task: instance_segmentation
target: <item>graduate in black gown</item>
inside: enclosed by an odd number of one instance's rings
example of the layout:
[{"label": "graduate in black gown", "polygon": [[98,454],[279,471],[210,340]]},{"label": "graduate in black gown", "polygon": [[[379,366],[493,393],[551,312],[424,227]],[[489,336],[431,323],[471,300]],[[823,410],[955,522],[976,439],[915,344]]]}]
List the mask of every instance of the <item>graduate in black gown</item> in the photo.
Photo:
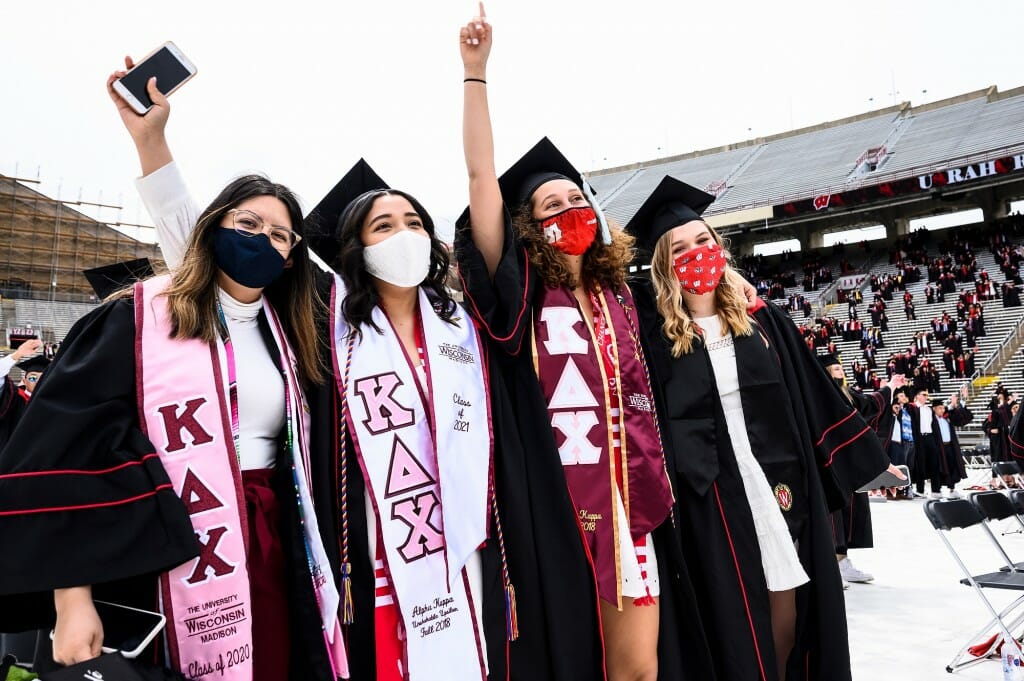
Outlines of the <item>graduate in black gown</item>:
[{"label": "graduate in black gown", "polygon": [[[218,508],[211,495],[198,499],[175,488],[161,458],[174,447],[161,435],[152,439],[144,432],[141,366],[150,366],[137,322],[141,307],[136,305],[136,292],[107,302],[75,323],[35,392],[17,430],[0,454],[0,536],[17,548],[18,559],[0,564],[0,630],[56,629],[55,650],[62,649],[61,662],[81,661],[99,654],[102,629],[90,600],[106,600],[148,610],[161,609],[158,584],[170,570],[195,565],[194,583],[205,583],[211,574],[236,573],[219,557],[213,535],[201,538],[189,513],[202,502]],[[275,498],[250,499],[249,470],[235,471],[234,489],[244,507],[241,534],[247,537],[245,558],[252,594],[240,594],[243,621],[253,622],[251,659],[262,662],[252,678],[276,669],[291,678],[334,679],[326,646],[290,462],[304,446],[283,430],[269,444],[278,454],[258,486]],[[206,278],[196,275],[187,282],[210,295],[195,305],[216,320],[220,289],[235,297],[266,294],[282,310],[304,310],[312,326],[311,267],[305,245],[275,248],[264,230],[242,235],[231,214],[238,205],[273,215],[277,231],[289,220],[301,236],[301,213],[291,193],[261,177],[246,176],[226,187],[207,212],[206,226],[184,253],[192,272],[206,271]],[[316,348],[302,343],[293,323],[299,314],[281,321],[298,353],[292,369],[280,368],[286,386],[317,382]],[[184,444],[230,447],[231,439],[207,438],[217,410],[204,410],[199,421],[186,407],[179,422]],[[264,310],[257,322],[262,343],[275,366],[283,367],[280,335],[270,327],[278,317]],[[197,339],[164,342],[201,348],[212,365],[227,342],[219,336],[205,344]],[[158,639],[139,660],[161,666],[171,663]],[[228,389],[222,385],[191,408],[210,402],[225,408]],[[256,244],[263,258],[261,267],[241,256],[247,244]],[[238,376],[246,377],[249,366],[239,354]],[[253,536],[263,528],[271,533],[266,543]],[[259,633],[270,631],[276,642],[267,645]],[[250,275],[272,280],[265,286],[249,279]],[[170,435],[177,416],[166,416]],[[196,365],[197,378],[212,368]],[[184,668],[173,670],[198,677],[202,674]],[[280,406],[287,412],[287,386]],[[181,622],[182,611],[167,626]]]},{"label": "graduate in black gown", "polygon": [[[562,570],[583,576],[561,595],[546,589],[546,605],[536,620],[551,622],[564,598],[590,592],[590,609],[575,612],[581,626],[571,633],[577,643],[558,664],[569,674],[584,679],[715,679],[688,572],[673,527],[675,515],[655,422],[644,430],[653,413],[630,293],[624,282],[630,239],[618,229],[598,233],[595,203],[587,198],[577,170],[546,138],[498,179],[494,170],[493,145],[487,103],[486,64],[491,45],[491,30],[484,17],[477,17],[460,32],[464,68],[464,140],[470,187],[470,207],[457,222],[455,250],[468,308],[495,345],[492,363],[510,393],[509,427],[518,431],[527,454],[526,465],[543,469],[547,481],[562,480],[546,489],[580,520],[579,532],[549,557]],[[657,559],[657,581],[641,566],[635,581],[621,577],[640,562],[640,544],[649,565]],[[627,426],[616,432],[609,403],[620,398]],[[624,383],[603,383],[604,372],[621,374]],[[634,433],[648,433],[647,446],[634,446]],[[617,497],[623,499],[627,512],[614,510]],[[557,363],[572,355],[571,371]],[[548,624],[548,634],[566,636]]]},{"label": "graduate in black gown", "polygon": [[[50,363],[48,359],[42,356],[31,356],[42,348],[42,343],[37,339],[29,339],[8,356],[0,360],[0,450],[4,446],[11,436],[25,411],[32,393]],[[9,372],[16,365],[23,373],[22,385],[16,385],[10,377]]]},{"label": "graduate in black gown", "polygon": [[763,303],[750,314],[728,284],[734,276],[718,235],[699,218],[714,197],[667,176],[626,226],[652,255],[651,279],[632,283],[650,365],[666,413],[670,466],[676,476],[681,518],[678,528],[700,602],[719,678],[739,679],[844,681],[851,677],[844,603],[830,529],[828,510],[840,507],[851,490],[871,480],[889,464],[868,424],[841,398],[786,314]]},{"label": "graduate in black gown", "polygon": [[[854,566],[848,555],[849,549],[865,549],[873,547],[873,535],[870,506],[870,501],[866,492],[853,492],[842,508],[832,513],[832,529],[840,575],[846,583],[852,582],[863,583],[873,581],[874,576]],[[819,361],[830,375],[843,396],[871,426],[884,450],[891,435],[894,417],[891,407],[893,390],[906,384],[903,375],[897,374],[883,383],[879,389],[867,395],[850,389],[846,383],[842,365],[834,354],[818,355]]]}]

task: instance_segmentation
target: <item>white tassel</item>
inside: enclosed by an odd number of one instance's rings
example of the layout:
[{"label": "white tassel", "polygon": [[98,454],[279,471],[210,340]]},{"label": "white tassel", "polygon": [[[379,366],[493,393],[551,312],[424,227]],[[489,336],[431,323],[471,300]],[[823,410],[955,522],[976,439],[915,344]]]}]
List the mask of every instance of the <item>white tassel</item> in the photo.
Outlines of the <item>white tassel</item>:
[{"label": "white tassel", "polygon": [[602,240],[605,245],[611,245],[612,241],[609,227],[603,211],[598,203],[595,195],[585,177],[581,173],[581,182],[583,191],[585,195],[596,215],[600,229]]}]

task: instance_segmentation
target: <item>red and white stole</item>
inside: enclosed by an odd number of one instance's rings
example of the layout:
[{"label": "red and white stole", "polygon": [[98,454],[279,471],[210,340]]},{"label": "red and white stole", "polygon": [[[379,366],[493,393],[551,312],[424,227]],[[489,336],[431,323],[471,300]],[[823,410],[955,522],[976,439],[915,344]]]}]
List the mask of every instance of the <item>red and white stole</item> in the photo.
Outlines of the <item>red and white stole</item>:
[{"label": "red and white stole", "polygon": [[[161,607],[168,620],[166,636],[171,664],[191,679],[217,678],[232,681],[252,681],[253,663],[250,583],[247,567],[248,527],[238,459],[234,446],[226,386],[225,358],[222,343],[172,339],[167,300],[162,294],[171,280],[166,275],[135,284],[137,392],[142,428],[155,447],[175,489],[189,513],[201,550],[199,557],[161,575]],[[324,624],[325,642],[336,672],[347,676],[348,670],[338,619],[339,596],[320,536],[310,494],[308,441],[309,417],[298,379],[294,356],[271,306],[263,303],[286,370],[290,413],[296,416],[291,455],[310,573]]]},{"label": "red and white stole", "polygon": [[[534,314],[533,355],[571,496],[594,563],[601,598],[622,607],[619,523],[613,494],[619,488],[631,536],[629,545],[661,524],[671,512],[672,498],[654,406],[636,326],[633,301],[627,287],[617,294],[605,289],[594,295],[595,313],[603,318],[611,342],[600,344],[581,314],[579,305],[569,288],[542,288]],[[615,374],[608,375],[605,362],[598,359],[603,344]],[[616,402],[621,411],[616,418],[611,409]]]},{"label": "red and white stole", "polygon": [[371,501],[384,554],[378,555],[390,580],[403,629],[405,679],[486,679],[485,649],[464,564],[487,538],[493,441],[486,376],[478,333],[463,309],[455,325],[440,320],[422,288],[418,294],[427,369],[427,388],[422,391],[402,344],[380,307],[373,310],[373,320],[384,333],[365,326],[361,338],[352,341],[351,360],[347,362],[351,330],[340,311],[346,295],[343,281],[336,275],[331,304],[333,319],[335,372],[348,403],[348,426]]}]

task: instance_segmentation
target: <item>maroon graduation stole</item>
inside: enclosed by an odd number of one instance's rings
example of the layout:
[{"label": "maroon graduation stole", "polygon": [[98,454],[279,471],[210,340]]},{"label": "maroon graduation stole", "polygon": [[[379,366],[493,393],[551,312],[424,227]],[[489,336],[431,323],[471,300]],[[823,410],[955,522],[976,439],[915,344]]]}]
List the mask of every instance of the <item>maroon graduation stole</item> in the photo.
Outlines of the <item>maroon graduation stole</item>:
[{"label": "maroon graduation stole", "polygon": [[[603,318],[613,338],[610,347],[615,375],[609,375],[598,355],[600,346],[569,288],[542,288],[534,313],[533,355],[570,493],[594,563],[600,597],[622,608],[619,524],[615,515],[614,490],[619,489],[631,535],[629,545],[661,524],[669,514],[673,502],[647,371],[639,341],[632,296],[625,286],[619,294],[602,289],[594,297],[599,306],[595,313]],[[612,455],[620,444],[619,478]],[[611,402],[621,404],[621,415],[612,414]],[[612,428],[617,420],[620,432]]]}]

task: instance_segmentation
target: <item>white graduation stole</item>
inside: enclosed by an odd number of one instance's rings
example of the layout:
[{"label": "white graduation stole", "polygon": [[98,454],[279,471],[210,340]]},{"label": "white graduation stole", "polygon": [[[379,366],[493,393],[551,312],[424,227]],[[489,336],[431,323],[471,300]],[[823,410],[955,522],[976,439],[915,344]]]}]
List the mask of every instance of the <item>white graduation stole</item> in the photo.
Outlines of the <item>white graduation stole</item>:
[{"label": "white graduation stole", "polygon": [[[487,538],[489,491],[493,443],[487,388],[479,337],[465,312],[454,325],[439,319],[423,290],[418,292],[427,367],[427,389],[422,392],[400,341],[385,314],[377,307],[372,318],[384,333],[379,334],[368,325],[354,344],[346,387],[351,434],[384,545],[384,560],[404,627],[408,679],[486,679],[483,632],[478,631],[465,563]],[[335,319],[334,350],[342,366],[351,331],[340,311],[346,289],[337,275],[332,305]]]}]

